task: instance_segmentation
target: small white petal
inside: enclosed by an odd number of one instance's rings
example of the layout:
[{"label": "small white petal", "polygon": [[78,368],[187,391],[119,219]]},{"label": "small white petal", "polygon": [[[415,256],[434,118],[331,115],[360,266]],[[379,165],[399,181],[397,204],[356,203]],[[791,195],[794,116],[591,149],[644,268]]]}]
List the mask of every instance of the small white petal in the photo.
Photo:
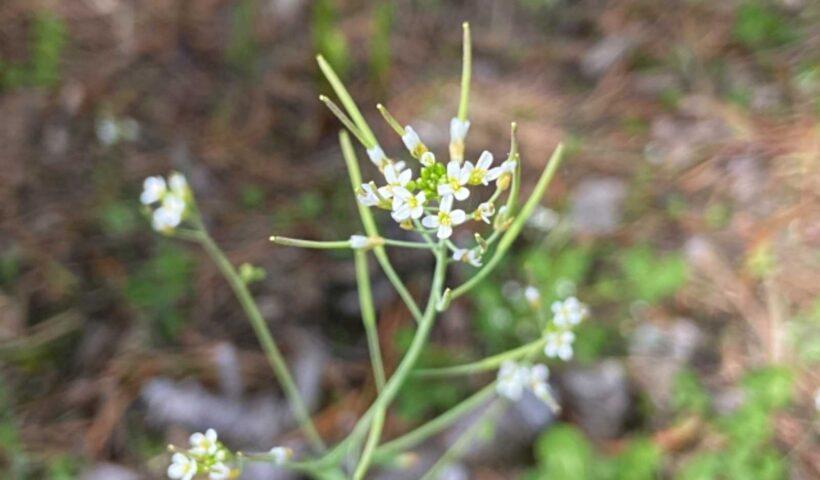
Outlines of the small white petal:
[{"label": "small white petal", "polygon": [[360,235],[352,235],[349,240],[351,248],[356,249],[364,249],[370,247],[370,241],[368,237]]},{"label": "small white petal", "polygon": [[440,225],[437,232],[437,237],[440,239],[445,239],[449,238],[452,234],[452,229],[453,228],[448,225]]},{"label": "small white petal", "polygon": [[457,209],[450,212],[450,217],[453,225],[460,225],[466,221],[466,214],[463,210]]},{"label": "small white petal", "polygon": [[437,228],[439,225],[439,220],[437,215],[427,215],[429,216],[425,216],[422,220],[422,225],[426,228]]},{"label": "small white petal", "polygon": [[387,159],[385,153],[379,145],[375,145],[367,150],[367,154],[371,162],[378,167],[383,167],[385,162]]}]

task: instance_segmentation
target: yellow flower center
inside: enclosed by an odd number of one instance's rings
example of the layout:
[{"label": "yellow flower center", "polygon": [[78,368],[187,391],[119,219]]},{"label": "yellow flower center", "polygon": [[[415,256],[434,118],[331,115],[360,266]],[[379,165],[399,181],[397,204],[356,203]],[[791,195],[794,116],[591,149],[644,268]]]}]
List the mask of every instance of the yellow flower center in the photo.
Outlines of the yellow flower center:
[{"label": "yellow flower center", "polygon": [[469,180],[469,183],[473,185],[477,185],[481,183],[488,171],[483,169],[475,168],[471,173]]},{"label": "yellow flower center", "polygon": [[452,222],[449,213],[445,212],[439,212],[438,216],[439,224],[443,226],[450,226]]}]

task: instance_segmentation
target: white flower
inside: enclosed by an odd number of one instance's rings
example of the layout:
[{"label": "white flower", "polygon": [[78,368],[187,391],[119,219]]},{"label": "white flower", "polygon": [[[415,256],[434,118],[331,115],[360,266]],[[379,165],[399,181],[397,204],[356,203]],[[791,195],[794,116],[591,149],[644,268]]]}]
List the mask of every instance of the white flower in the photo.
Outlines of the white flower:
[{"label": "white flower", "polygon": [[356,190],[357,201],[361,204],[365,206],[370,207],[378,205],[381,201],[377,192],[375,185],[371,182],[362,184],[359,189]]},{"label": "white flower", "polygon": [[421,141],[418,135],[410,125],[405,126],[405,132],[402,136],[402,141],[410,153],[416,158],[418,158],[427,150],[425,146]]},{"label": "white flower", "polygon": [[198,432],[191,435],[189,439],[189,442],[191,446],[190,453],[196,455],[212,455],[216,453],[218,449],[217,438],[217,432],[213,429],[208,429],[205,434],[203,434]]},{"label": "white flower", "polygon": [[197,472],[197,462],[193,459],[181,453],[175,453],[172,457],[172,464],[168,466],[167,473],[168,477],[175,480],[191,480]]},{"label": "white flower", "polygon": [[573,355],[572,343],[574,342],[575,336],[573,332],[569,331],[561,331],[557,332],[550,332],[546,334],[546,344],[544,350],[545,355],[548,357],[553,358],[557,357],[565,361],[567,361],[571,359]]},{"label": "white flower", "polygon": [[455,144],[460,142],[464,143],[463,142],[468,132],[470,125],[469,120],[461,120],[455,117],[453,117],[450,122],[450,143]]},{"label": "white flower", "polygon": [[141,203],[145,205],[149,205],[162,199],[167,190],[166,183],[162,176],[152,176],[146,178],[143,183],[143,190],[140,196]]},{"label": "white flower", "polygon": [[285,463],[292,458],[293,452],[290,448],[278,446],[271,449],[269,452],[273,459],[273,463],[276,465],[281,465]]},{"label": "white flower", "polygon": [[436,163],[436,159],[434,153],[429,151],[425,151],[421,156],[419,160],[422,165],[428,167]]},{"label": "white flower", "polygon": [[393,164],[385,166],[384,170],[384,175],[388,185],[378,189],[378,192],[381,197],[388,199],[394,195],[396,189],[400,187],[403,188],[409,183],[412,178],[412,173],[409,169],[399,170],[396,165]]},{"label": "white flower", "polygon": [[120,137],[120,130],[115,120],[109,117],[98,120],[96,123],[96,134],[100,142],[107,146],[117,143]]},{"label": "white flower", "polygon": [[462,224],[466,219],[466,215],[464,211],[459,209],[451,210],[453,202],[453,197],[449,195],[443,197],[439,205],[439,212],[435,215],[428,215],[422,219],[422,225],[427,228],[437,228],[437,238],[442,239],[449,238],[452,234],[452,227]]},{"label": "white flower", "polygon": [[420,219],[424,212],[424,205],[426,201],[426,193],[420,192],[414,195],[404,188],[398,187],[394,189],[394,193],[392,207],[393,211],[392,216],[398,223],[410,219]]},{"label": "white flower", "polygon": [[510,400],[516,401],[520,399],[529,380],[530,374],[529,370],[526,366],[520,365],[513,361],[508,360],[502,363],[499,369],[497,378],[496,387],[498,394]]},{"label": "white flower", "polygon": [[153,212],[152,219],[152,225],[155,230],[161,232],[166,232],[175,228],[181,223],[186,206],[185,201],[174,194],[167,193],[162,200],[162,205]]},{"label": "white flower", "polygon": [[447,175],[445,183],[439,184],[437,188],[439,195],[453,195],[457,200],[462,201],[469,197],[470,191],[465,187],[470,177],[469,162],[462,167],[457,161],[453,160],[448,163],[447,168]]},{"label": "white flower", "polygon": [[230,478],[231,474],[231,469],[225,464],[220,461],[214,464],[210,467],[209,474],[209,480],[226,480]]},{"label": "white flower", "polygon": [[490,225],[492,216],[495,214],[495,205],[490,202],[482,202],[477,208],[473,214],[474,219],[477,221],[482,221]]},{"label": "white flower", "polygon": [[172,193],[173,193],[181,198],[185,198],[189,191],[188,183],[185,177],[181,174],[177,172],[174,172],[169,175],[168,180],[168,185]]},{"label": "white flower", "polygon": [[468,172],[468,182],[472,185],[477,185],[479,184],[488,185],[489,181],[496,178],[489,178],[490,166],[493,161],[493,156],[491,152],[484,150],[480,156],[475,166],[470,162],[465,162],[465,167]]},{"label": "white flower", "polygon": [[480,267],[482,265],[481,260],[481,255],[477,249],[456,249],[453,254],[452,258],[457,261],[467,263],[476,267]]},{"label": "white flower", "polygon": [[524,292],[524,296],[526,300],[532,307],[536,307],[540,304],[541,296],[540,291],[535,287],[530,285],[525,288]]},{"label": "white flower", "polygon": [[367,150],[367,154],[371,162],[375,165],[380,169],[384,168],[388,162],[388,160],[384,152],[378,144],[368,149]]},{"label": "white flower", "polygon": [[534,395],[546,403],[551,404],[554,402],[553,401],[549,385],[547,381],[549,377],[549,370],[547,366],[542,364],[536,364],[529,370],[529,386]]},{"label": "white flower", "polygon": [[487,173],[485,177],[486,181],[491,181],[496,180],[506,174],[511,174],[515,172],[517,162],[514,160],[505,160],[500,166],[490,169]]},{"label": "white flower", "polygon": [[588,308],[575,297],[569,297],[563,301],[556,301],[550,306],[554,316],[553,321],[557,327],[567,328],[578,324],[588,315]]},{"label": "white flower", "polygon": [[451,159],[460,163],[463,159],[464,153],[464,140],[469,129],[470,122],[466,120],[463,121],[457,118],[452,118],[450,124],[450,141],[449,150]]}]

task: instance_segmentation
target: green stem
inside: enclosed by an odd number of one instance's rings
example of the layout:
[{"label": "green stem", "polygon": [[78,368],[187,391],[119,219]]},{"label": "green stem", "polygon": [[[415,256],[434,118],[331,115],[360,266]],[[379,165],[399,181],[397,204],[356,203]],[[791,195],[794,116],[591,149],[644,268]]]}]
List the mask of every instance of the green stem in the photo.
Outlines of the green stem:
[{"label": "green stem", "polygon": [[404,136],[405,132],[404,128],[389,112],[381,103],[377,104],[377,108],[382,115],[385,120],[388,124],[400,137]]},{"label": "green stem", "polygon": [[[436,265],[429,297],[422,320],[406,353],[399,364],[396,370],[372,405],[369,411],[371,417],[382,415],[393,401],[412,370],[422,351],[436,316],[436,306],[443,286],[447,262],[447,252],[444,245],[440,242],[436,251]],[[366,432],[371,423],[366,414],[356,426],[350,436],[354,439],[360,438],[362,434]],[[372,458],[362,458],[356,471],[366,472],[367,464]],[[374,424],[371,430],[378,430],[380,435],[381,426]],[[370,436],[378,435],[371,431]],[[364,467],[360,464],[365,463]]]},{"label": "green stem", "polygon": [[325,104],[328,108],[340,121],[366,148],[371,148],[368,146],[373,146],[370,142],[360,130],[340,108],[325,95],[320,95],[319,99]]},{"label": "green stem", "polygon": [[281,385],[300,426],[315,450],[320,451],[325,450],[325,445],[314,425],[303,402],[285,361],[245,283],[241,279],[232,264],[201,225],[200,220],[200,235],[199,241],[230,285],[246,314],[272,368]]},{"label": "green stem", "polygon": [[385,245],[406,248],[421,249],[430,250],[435,247],[425,242],[419,242],[405,241],[385,238],[384,241]]},{"label": "green stem", "polygon": [[322,56],[318,54],[317,59],[320,68],[347,111],[352,120],[356,125],[364,138],[368,143],[364,144],[367,148],[371,148],[377,144],[377,140],[366,122],[360,112],[354,101],[332,68]]},{"label": "green stem", "polygon": [[496,369],[506,360],[516,360],[525,356],[542,348],[546,342],[543,338],[513,349],[491,356],[475,362],[455,366],[418,370],[414,371],[413,375],[423,378],[463,375],[478,373]]},{"label": "green stem", "polygon": [[410,432],[380,446],[376,451],[376,458],[380,460],[386,459],[411,448],[419,444],[428,438],[441,432],[454,423],[460,418],[484,402],[494,394],[496,382],[492,382],[457,405],[449,410]]},{"label": "green stem", "polygon": [[460,99],[458,111],[458,118],[464,122],[467,118],[467,113],[468,107],[471,72],[472,53],[470,29],[469,23],[463,22],[463,59],[461,85]]},{"label": "green stem", "polygon": [[[384,273],[406,305],[417,322],[421,321],[422,313],[412,296],[394,270],[383,246],[377,246],[372,250]],[[341,131],[340,136],[340,143],[350,178],[352,187],[355,191],[362,183],[358,162],[347,132]],[[363,226],[368,236],[380,236],[371,212],[369,208],[362,205],[357,202],[357,206]]]},{"label": "green stem", "polygon": [[380,439],[387,410],[383,409],[376,412],[368,437],[359,462],[353,476],[353,480],[361,480],[367,472],[373,458],[374,453]]},{"label": "green stem", "polygon": [[464,294],[488,276],[500,261],[520,232],[525,222],[539,203],[556,171],[563,155],[563,145],[559,144],[556,148],[538,181],[531,195],[519,214],[501,237],[493,255],[477,273],[464,283],[452,291],[453,300]]},{"label": "green stem", "polygon": [[298,239],[281,236],[272,236],[268,239],[274,243],[285,246],[290,246],[303,248],[320,249],[350,249],[351,247],[350,241],[346,240],[340,241],[318,241]]},{"label": "green stem", "polygon": [[495,416],[496,414],[504,404],[501,402],[494,402],[483,412],[474,421],[470,426],[465,429],[439,459],[420,480],[430,480],[434,479],[440,470],[460,454],[469,441],[474,440],[476,431],[481,427],[484,419],[490,417]]},{"label": "green stem", "polygon": [[375,310],[372,297],[371,286],[367,264],[366,252],[362,251],[356,251],[354,255],[359,298],[363,322],[366,333],[373,372],[377,390],[381,391],[385,382],[385,374],[380,349]]}]

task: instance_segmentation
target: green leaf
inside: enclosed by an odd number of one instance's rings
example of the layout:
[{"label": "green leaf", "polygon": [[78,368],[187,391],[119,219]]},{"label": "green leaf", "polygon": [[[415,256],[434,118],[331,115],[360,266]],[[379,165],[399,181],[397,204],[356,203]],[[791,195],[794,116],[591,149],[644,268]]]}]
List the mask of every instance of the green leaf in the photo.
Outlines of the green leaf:
[{"label": "green leaf", "polygon": [[594,452],[583,434],[575,427],[565,424],[556,424],[538,439],[535,448],[535,456],[539,463],[543,477],[552,480],[584,480],[592,478],[590,468],[594,460]]}]

